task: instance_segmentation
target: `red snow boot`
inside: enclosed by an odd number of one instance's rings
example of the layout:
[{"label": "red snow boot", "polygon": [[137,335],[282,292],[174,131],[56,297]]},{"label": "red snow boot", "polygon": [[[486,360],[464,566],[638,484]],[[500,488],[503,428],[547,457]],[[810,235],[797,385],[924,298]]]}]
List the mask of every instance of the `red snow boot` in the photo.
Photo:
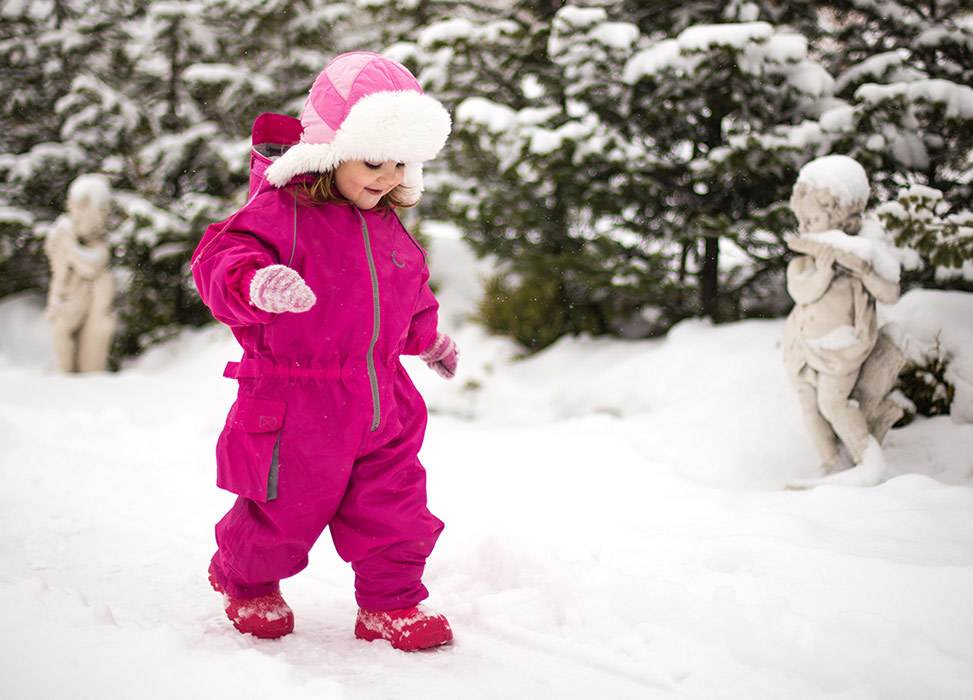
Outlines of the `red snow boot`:
[{"label": "red snow boot", "polygon": [[452,631],[444,615],[431,613],[419,605],[410,608],[388,611],[371,611],[359,608],[355,628],[355,637],[369,641],[380,639],[388,640],[394,648],[405,651],[413,651],[431,648],[449,643],[452,639]]},{"label": "red snow boot", "polygon": [[251,598],[235,598],[226,593],[215,578],[212,563],[208,572],[210,583],[214,590],[223,595],[226,615],[238,631],[264,639],[275,639],[291,633],[294,627],[294,613],[284,600],[279,592]]}]

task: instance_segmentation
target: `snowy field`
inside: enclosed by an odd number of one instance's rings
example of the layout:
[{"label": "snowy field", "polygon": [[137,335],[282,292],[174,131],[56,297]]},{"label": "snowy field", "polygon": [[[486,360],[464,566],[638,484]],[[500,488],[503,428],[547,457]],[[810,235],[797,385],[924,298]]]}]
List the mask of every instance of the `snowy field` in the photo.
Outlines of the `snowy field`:
[{"label": "snowy field", "polygon": [[[270,643],[241,636],[231,627],[206,579],[213,525],[234,498],[214,486],[213,447],[236,388],[221,369],[240,354],[228,331],[212,326],[155,349],[116,374],[66,377],[55,374],[39,298],[21,297],[0,302],[0,589],[4,612],[0,644],[0,696],[6,699],[203,698],[423,698],[692,698],[967,699],[973,685],[973,424],[948,417],[920,420],[888,435],[885,476],[875,487],[820,486],[806,491],[786,490],[786,483],[815,476],[816,461],[780,360],[781,321],[755,321],[716,327],[689,321],[658,341],[567,339],[529,360],[515,360],[516,348],[462,320],[476,292],[474,269],[457,240],[435,238],[431,261],[442,292],[444,328],[454,334],[462,351],[459,377],[446,384],[418,362],[408,364],[433,412],[424,449],[431,509],[448,524],[427,569],[428,604],[448,614],[457,638],[450,648],[410,655],[353,639],[353,575],[323,536],[307,570],[282,585],[298,621],[294,635]],[[911,293],[885,316],[928,338],[942,319],[954,325],[942,340],[960,350],[956,368],[973,369],[973,299],[962,294]],[[972,411],[971,390],[959,377],[958,407]]]}]

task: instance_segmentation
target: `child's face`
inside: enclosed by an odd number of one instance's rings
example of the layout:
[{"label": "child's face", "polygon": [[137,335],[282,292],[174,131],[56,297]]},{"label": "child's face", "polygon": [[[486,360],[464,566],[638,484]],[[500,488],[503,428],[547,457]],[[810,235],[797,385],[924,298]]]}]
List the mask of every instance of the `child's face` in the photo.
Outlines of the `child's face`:
[{"label": "child's face", "polygon": [[386,161],[379,163],[364,161],[345,161],[339,165],[335,172],[335,184],[340,194],[364,211],[376,206],[382,197],[401,184],[404,174],[404,164],[394,161]]}]

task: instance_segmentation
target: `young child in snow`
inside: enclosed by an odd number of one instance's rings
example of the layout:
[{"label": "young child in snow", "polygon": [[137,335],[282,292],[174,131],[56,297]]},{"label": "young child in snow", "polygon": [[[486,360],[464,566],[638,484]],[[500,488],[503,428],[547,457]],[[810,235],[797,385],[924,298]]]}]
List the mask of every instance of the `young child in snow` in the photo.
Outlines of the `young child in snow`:
[{"label": "young child in snow", "polygon": [[230,218],[209,227],[193,256],[192,270],[199,293],[216,318],[229,326],[244,349],[242,361],[229,363],[225,375],[239,380],[239,391],[217,444],[217,484],[239,495],[233,507],[216,526],[217,550],[208,569],[211,586],[223,595],[227,615],[238,631],[272,639],[292,632],[295,618],[279,592],[279,581],[300,572],[308,563],[308,552],[327,525],[339,555],[353,566],[358,606],[355,636],[366,640],[385,639],[404,651],[449,643],[453,635],[445,618],[417,606],[428,594],[421,581],[424,565],[444,525],[426,507],[425,471],[417,458],[427,421],[426,407],[399,360],[401,354],[417,354],[442,377],[452,378],[458,363],[454,342],[437,329],[437,303],[430,289],[424,253],[400,222],[393,208],[414,205],[422,192],[421,163],[438,155],[450,131],[450,116],[439,102],[426,94],[404,66],[374,53],[354,52],[337,56],[315,80],[299,119],[264,113],[254,123],[250,201]]},{"label": "young child in snow", "polygon": [[[901,353],[877,330],[876,300],[890,304],[898,300],[898,263],[884,259],[880,242],[852,238],[858,233],[869,193],[868,177],[860,164],[848,157],[834,155],[813,160],[801,170],[789,203],[799,222],[799,236],[788,239],[789,248],[803,255],[794,258],[787,268],[787,288],[795,303],[784,330],[784,360],[800,399],[805,421],[822,461],[823,471],[830,472],[839,467],[841,444],[845,446],[854,464],[861,464],[871,434],[880,441],[902,411],[884,398],[891,385],[881,388],[882,375],[890,375],[893,382],[901,366]],[[865,410],[852,392],[881,393]],[[860,376],[874,386],[860,387]],[[878,271],[873,262],[885,262]]]}]

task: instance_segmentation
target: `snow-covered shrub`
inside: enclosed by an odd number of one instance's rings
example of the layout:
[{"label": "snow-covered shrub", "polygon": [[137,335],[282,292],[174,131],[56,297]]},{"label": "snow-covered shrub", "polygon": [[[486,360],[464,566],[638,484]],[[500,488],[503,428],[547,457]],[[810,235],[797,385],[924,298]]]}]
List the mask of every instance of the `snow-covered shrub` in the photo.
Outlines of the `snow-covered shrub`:
[{"label": "snow-covered shrub", "polygon": [[494,332],[512,337],[530,351],[548,346],[562,336],[582,332],[596,332],[600,330],[597,319],[583,313],[569,315],[564,312],[565,305],[560,297],[561,291],[555,278],[533,279],[526,283],[515,283],[508,276],[497,275],[485,281],[483,297],[478,308],[477,320]]},{"label": "snow-covered shrub", "polygon": [[904,404],[907,412],[903,422],[909,422],[916,414],[926,416],[949,415],[956,389],[946,378],[951,357],[937,340],[936,344],[927,351],[919,361],[910,361],[900,374],[896,388],[907,400]]},{"label": "snow-covered shrub", "polygon": [[926,282],[936,282],[949,286],[963,286],[973,289],[973,212],[950,213],[948,204],[943,201],[943,193],[936,189],[920,185],[914,185],[901,192],[896,200],[881,205],[876,212],[898,247],[917,252],[920,264],[918,274],[926,278]]}]

